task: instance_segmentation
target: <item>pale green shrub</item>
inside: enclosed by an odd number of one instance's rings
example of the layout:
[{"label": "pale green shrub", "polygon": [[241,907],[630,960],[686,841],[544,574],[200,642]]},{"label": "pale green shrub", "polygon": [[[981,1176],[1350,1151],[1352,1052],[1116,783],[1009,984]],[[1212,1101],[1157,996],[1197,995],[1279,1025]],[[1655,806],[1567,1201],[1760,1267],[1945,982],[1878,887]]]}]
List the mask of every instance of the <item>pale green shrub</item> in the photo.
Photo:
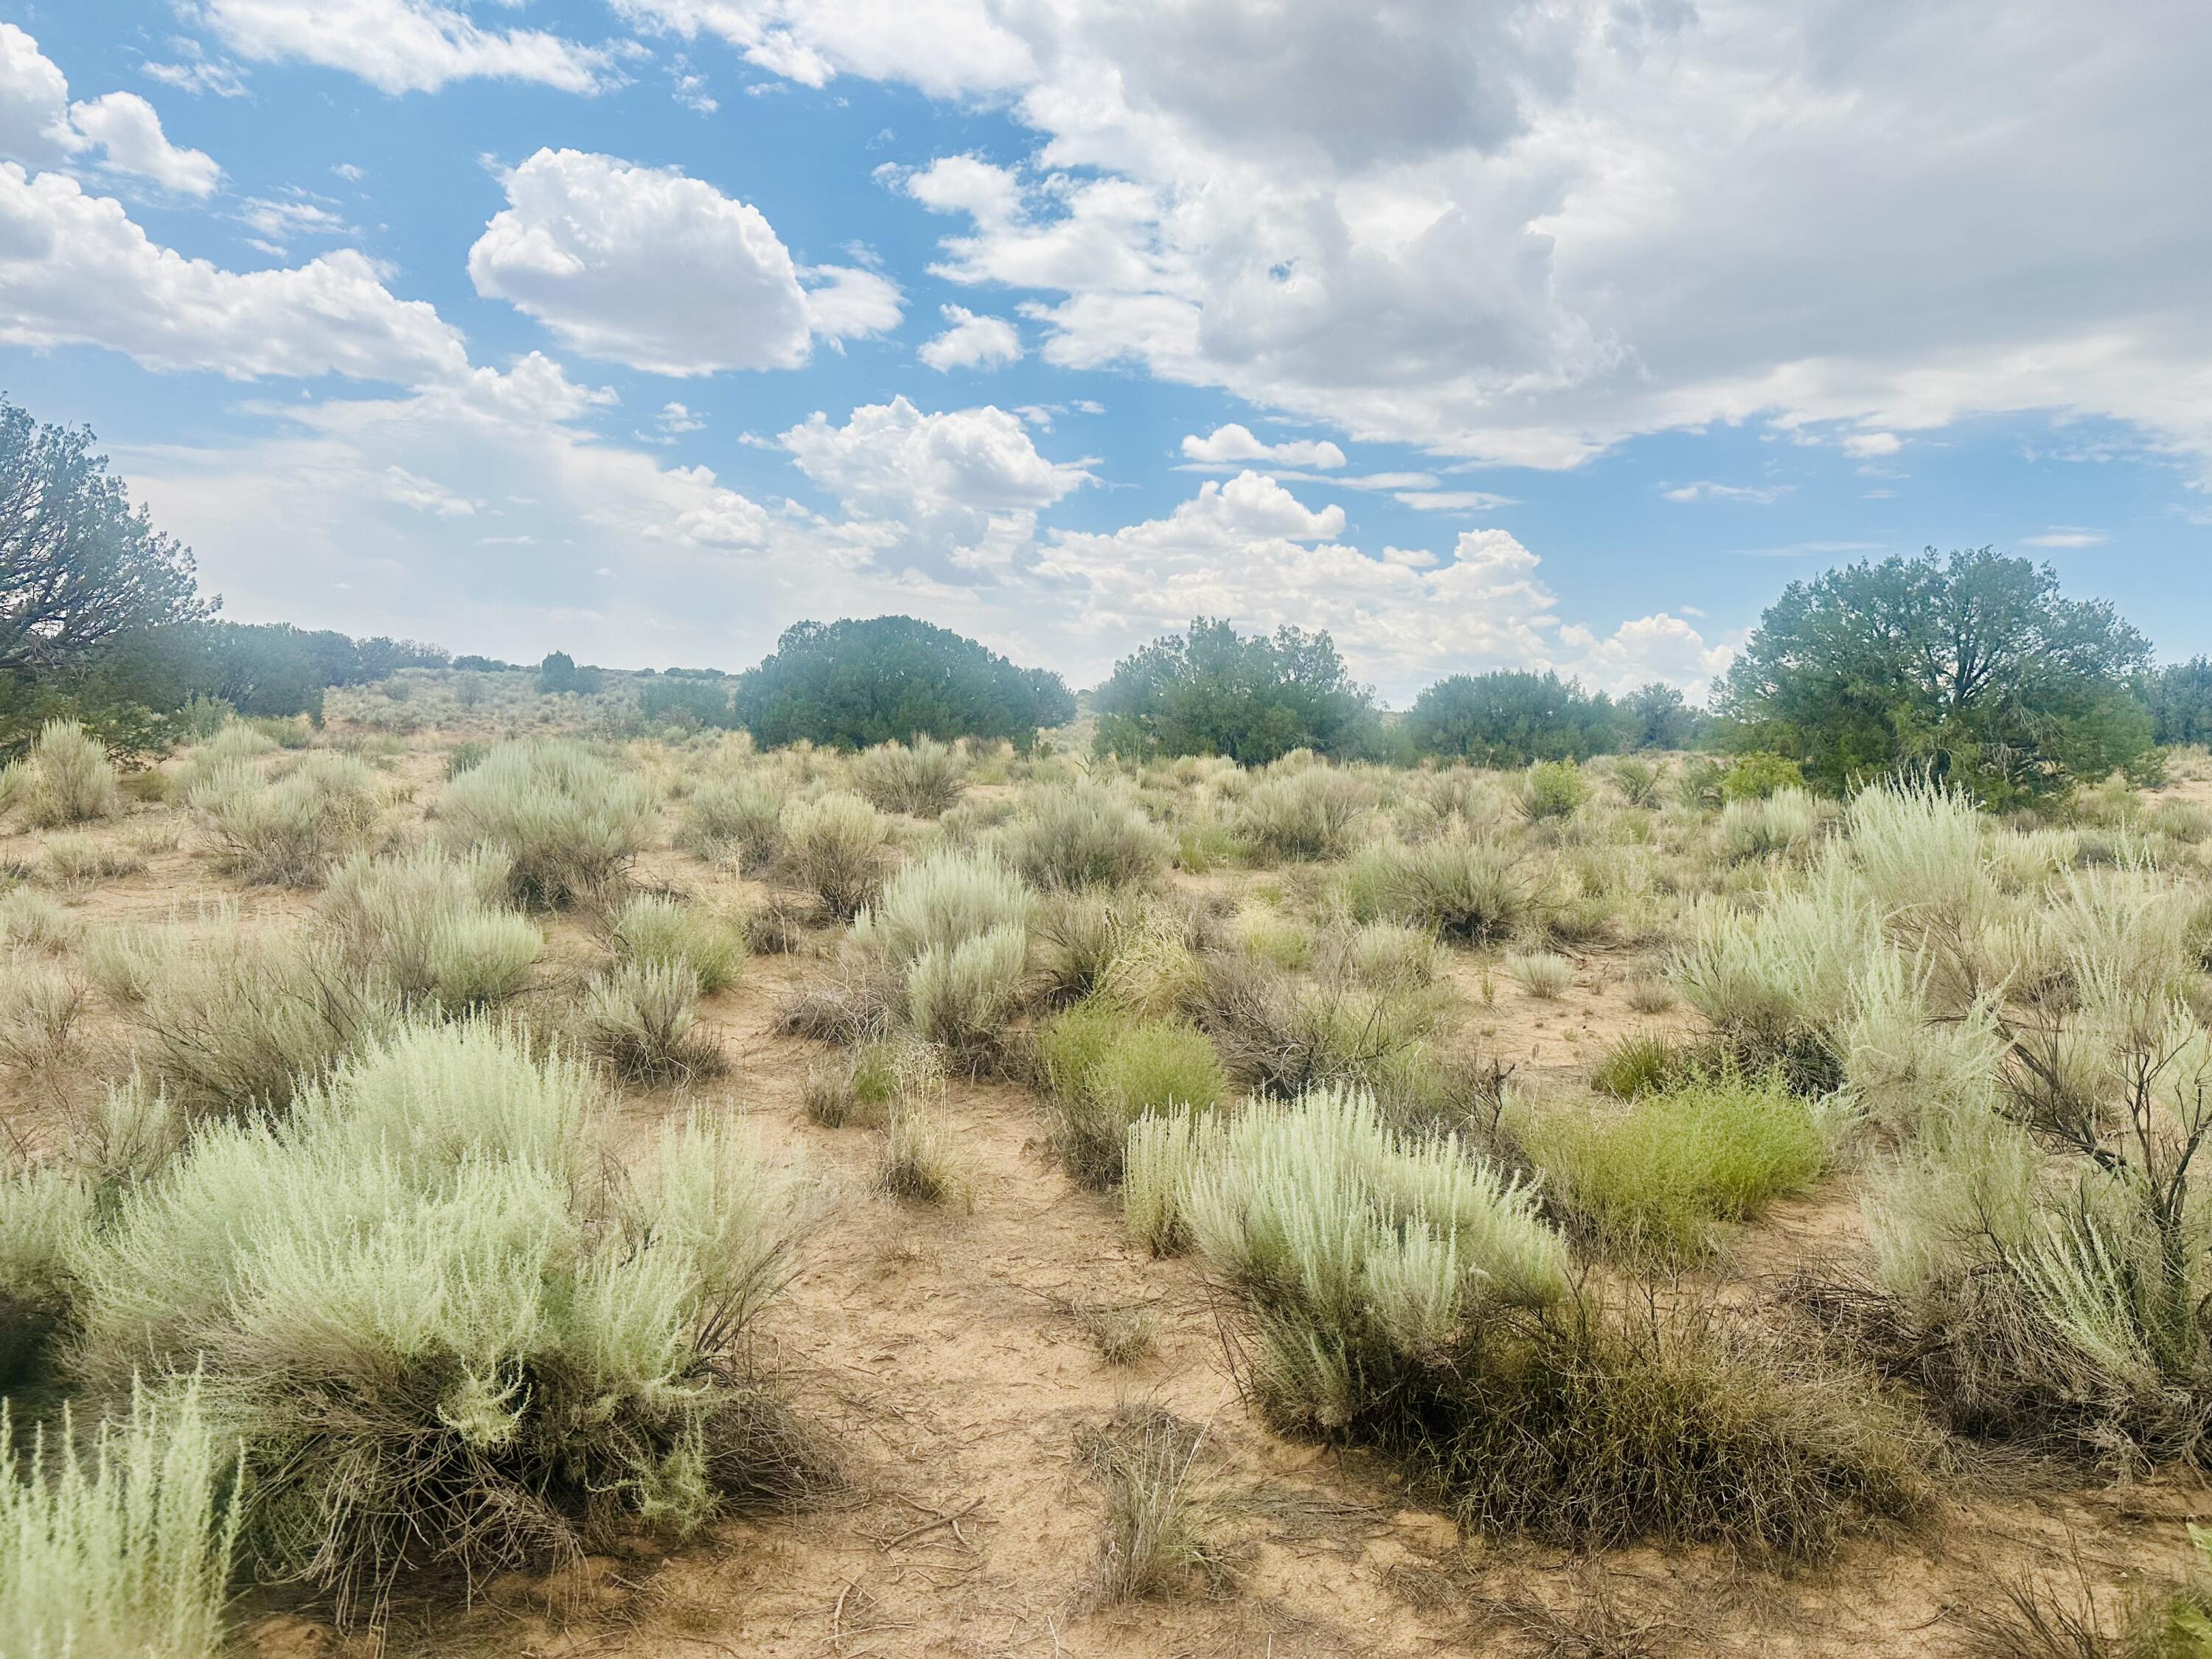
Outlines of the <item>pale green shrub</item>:
[{"label": "pale green shrub", "polygon": [[70,1052],[76,1026],[86,1010],[88,993],[82,982],[56,967],[19,957],[0,958],[0,1068],[22,1073],[42,1072],[58,1066]]},{"label": "pale green shrub", "polygon": [[1730,799],[1723,806],[1718,830],[1723,855],[1733,863],[1793,854],[1810,844],[1819,823],[1814,797],[1802,789],[1784,787],[1767,797]]},{"label": "pale green shrub", "polygon": [[40,876],[51,884],[65,890],[82,891],[99,881],[142,872],[147,867],[145,859],[127,848],[116,848],[83,834],[63,834],[48,836],[41,846]]},{"label": "pale green shrub", "polygon": [[1340,771],[1315,765],[1300,770],[1273,774],[1249,792],[1238,806],[1237,830],[1255,850],[1274,858],[1314,860],[1341,857],[1350,846],[1354,829],[1373,802],[1373,791],[1360,781]]},{"label": "pale green shrub", "polygon": [[1196,1112],[1182,1111],[1139,1117],[1128,1124],[1125,1137],[1121,1194],[1124,1224],[1129,1233],[1155,1255],[1170,1255],[1188,1249],[1189,1240],[1182,1222],[1182,1197],[1200,1158],[1208,1154],[1213,1144],[1208,1127]]},{"label": "pale green shrub", "polygon": [[919,736],[911,746],[891,741],[864,750],[853,762],[852,774],[857,791],[879,809],[926,817],[937,817],[955,804],[967,786],[964,757],[950,745]]},{"label": "pale green shrub", "polygon": [[143,1001],[169,961],[168,941],[161,932],[126,923],[95,928],[85,936],[82,958],[84,970],[93,984],[112,1001],[125,1007]]},{"label": "pale green shrub", "polygon": [[786,815],[787,861],[800,884],[814,890],[832,916],[848,919],[859,912],[880,889],[891,857],[890,823],[869,803],[848,793],[834,791],[789,809]]},{"label": "pale green shrub", "polygon": [[612,936],[617,953],[627,962],[682,965],[694,972],[701,994],[714,995],[738,982],[750,954],[745,928],[667,895],[645,894],[631,898],[617,917]]},{"label": "pale green shrub", "polygon": [[311,751],[292,769],[273,781],[264,781],[247,766],[221,769],[191,788],[187,803],[222,842],[223,867],[253,882],[303,886],[319,884],[332,861],[362,846],[374,830],[380,804],[376,777],[360,759],[329,750]]},{"label": "pale green shrub", "polygon": [[463,843],[496,846],[510,858],[510,891],[518,902],[559,909],[580,902],[607,902],[618,894],[658,816],[650,785],[573,743],[537,739],[500,744],[478,766],[448,782],[436,804],[436,812]]},{"label": "pale green shrub", "polygon": [[277,751],[278,745],[251,726],[234,720],[219,728],[210,739],[191,750],[174,777],[178,798],[187,799],[195,788],[221,773],[241,768],[251,769],[252,763]]},{"label": "pale green shrub", "polygon": [[18,768],[9,768],[10,780],[0,799],[0,809],[18,811],[27,823],[38,828],[86,823],[112,817],[122,809],[123,799],[115,772],[104,747],[76,720],[52,720],[43,726],[39,738]]},{"label": "pale green shrub", "polygon": [[1547,1001],[1559,999],[1574,984],[1574,966],[1565,958],[1549,952],[1528,954],[1508,953],[1503,961],[1504,970],[1531,995]]},{"label": "pale green shrub", "polygon": [[1432,934],[1425,929],[1397,922],[1378,921],[1362,923],[1328,940],[1324,958],[1340,970],[1379,989],[1418,990],[1436,983],[1447,973],[1449,957]]},{"label": "pale green shrub", "polygon": [[360,854],[334,868],[317,906],[318,917],[342,957],[358,973],[380,978],[405,1003],[464,1013],[501,1001],[520,991],[543,950],[543,935],[533,923],[506,908],[512,865],[503,850],[479,847],[457,858],[434,842],[410,852],[375,857]]},{"label": "pale green shrub", "polygon": [[1759,911],[1748,915],[1708,910],[1698,917],[1697,935],[1675,963],[1674,981],[1686,1000],[1713,1024],[1726,1040],[1756,1063],[1796,1056],[1811,1064],[1817,1051],[1828,1056],[1815,1069],[1833,1070],[1832,1027],[1844,1014],[1862,967],[1881,942],[1874,913],[1846,871],[1831,864],[1820,870],[1808,887],[1775,894]]},{"label": "pale green shrub", "polygon": [[1018,925],[1000,924],[953,945],[927,946],[913,959],[904,979],[906,1016],[915,1033],[973,1064],[996,1050],[1003,1038],[1006,1018],[1019,995],[1027,953],[1027,935]]},{"label": "pale green shrub", "polygon": [[334,1594],[342,1619],[376,1611],[403,1569],[450,1562],[472,1575],[574,1559],[596,1529],[626,1521],[685,1534],[736,1497],[771,1492],[793,1470],[795,1442],[738,1363],[751,1319],[781,1282],[790,1212],[749,1142],[726,1120],[696,1118],[664,1130],[656,1154],[617,1187],[590,1073],[498,1027],[467,1024],[407,1030],[342,1066],[285,1118],[209,1126],[166,1175],[130,1196],[82,1264],[80,1363],[95,1382],[164,1365],[203,1367],[209,1398],[242,1432],[255,1537],[270,1575],[300,1577]]},{"label": "pale green shrub", "polygon": [[76,918],[56,899],[26,887],[0,894],[0,948],[9,951],[37,950],[52,953],[63,951],[75,943],[82,930]]},{"label": "pale green shrub", "polygon": [[1541,823],[1563,819],[1573,814],[1589,797],[1589,784],[1574,761],[1534,762],[1523,776],[1517,803],[1522,815],[1533,823]]},{"label": "pale green shrub", "polygon": [[6,1401],[0,1404],[0,1654],[30,1659],[66,1656],[96,1659],[214,1659],[225,1648],[225,1605],[241,1508],[231,1474],[235,1455],[211,1428],[197,1379],[169,1389],[133,1390],[128,1418],[100,1423],[86,1456],[70,1445],[75,1425],[66,1408],[58,1428],[61,1444],[50,1455],[43,1427],[33,1436],[27,1456],[15,1455]]},{"label": "pale green shrub", "polygon": [[749,772],[732,778],[708,778],[684,800],[677,836],[678,845],[703,858],[716,859],[735,854],[748,867],[771,865],[784,851],[785,794],[771,780]]},{"label": "pale green shrub", "polygon": [[1044,888],[1115,887],[1156,882],[1175,855],[1175,842],[1115,789],[1085,779],[1070,786],[1033,793],[1022,815],[1001,831],[1001,845],[1010,862],[1029,880]]},{"label": "pale green shrub", "polygon": [[[55,1163],[22,1166],[0,1176],[0,1393],[30,1374],[67,1317],[72,1286],[72,1263],[93,1225],[95,1200],[90,1186],[77,1172]],[[9,1443],[0,1437],[0,1450]]]},{"label": "pale green shrub", "polygon": [[926,950],[952,947],[999,926],[1026,928],[1036,908],[1036,897],[1018,875],[996,859],[981,854],[942,849],[908,864],[887,883],[878,901],[858,916],[854,937],[879,951],[890,969],[901,973]]}]

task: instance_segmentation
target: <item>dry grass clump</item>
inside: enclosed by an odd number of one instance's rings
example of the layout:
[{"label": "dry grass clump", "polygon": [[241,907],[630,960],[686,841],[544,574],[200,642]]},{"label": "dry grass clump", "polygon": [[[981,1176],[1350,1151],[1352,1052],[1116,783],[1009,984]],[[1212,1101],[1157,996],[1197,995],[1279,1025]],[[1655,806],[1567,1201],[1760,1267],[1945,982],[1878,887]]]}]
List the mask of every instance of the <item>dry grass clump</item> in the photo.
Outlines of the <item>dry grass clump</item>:
[{"label": "dry grass clump", "polygon": [[1233,1579],[1229,1553],[1208,1536],[1209,1506],[1199,1474],[1206,1431],[1158,1407],[1124,1406],[1102,1428],[1086,1431],[1077,1439],[1078,1462],[1106,1489],[1106,1510],[1098,1557],[1079,1597],[1084,1607],[1095,1607],[1138,1600],[1223,1593]]},{"label": "dry grass clump", "polygon": [[60,1065],[71,1053],[78,1024],[88,1008],[88,993],[85,985],[71,975],[54,966],[18,955],[0,957],[0,1068],[19,1073],[46,1073]]},{"label": "dry grass clump", "polygon": [[1212,1044],[1202,1031],[1182,1022],[1135,1018],[1108,1003],[1092,1000],[1056,1015],[1038,1035],[1039,1058],[1052,1103],[1051,1137],[1054,1150],[1073,1176],[1085,1185],[1105,1189],[1121,1180],[1127,1127],[1146,1114],[1185,1109],[1205,1111],[1217,1105],[1228,1093],[1228,1078]]},{"label": "dry grass clump", "polygon": [[62,834],[46,837],[40,848],[40,877],[48,884],[68,892],[83,892],[100,882],[143,872],[148,866],[145,858],[127,847],[116,847],[84,834]]},{"label": "dry grass clump", "polygon": [[1322,766],[1313,766],[1272,775],[1256,786],[1239,803],[1237,822],[1239,834],[1255,852],[1273,859],[1316,860],[1341,858],[1351,847],[1353,831],[1374,800],[1374,790],[1357,778]]},{"label": "dry grass clump", "polygon": [[941,1066],[935,1051],[908,1036],[876,1038],[856,1044],[836,1065],[810,1067],[802,1093],[802,1109],[809,1119],[824,1127],[837,1128],[854,1124],[884,1126],[899,1104],[930,1096],[941,1083]]},{"label": "dry grass clump", "polygon": [[177,924],[145,946],[161,960],[135,1012],[145,1039],[141,1053],[149,1077],[190,1114],[240,1114],[261,1107],[281,1109],[291,1102],[296,1090],[325,1073],[345,1054],[388,1031],[397,1012],[392,992],[380,979],[359,974],[325,943],[244,928],[233,911],[219,910],[204,919],[204,937],[193,938]]},{"label": "dry grass clump", "polygon": [[91,822],[112,817],[122,810],[124,801],[116,773],[104,747],[73,720],[46,722],[26,758],[0,769],[0,812],[15,811],[30,826],[41,829]]},{"label": "dry grass clump", "polygon": [[1386,920],[1420,927],[1443,938],[1470,945],[1492,943],[1510,937],[1533,916],[1536,893],[1518,854],[1492,841],[1454,834],[1410,845],[1386,841],[1359,848],[1346,871],[1346,896],[1354,917],[1362,921]]},{"label": "dry grass clump", "polygon": [[663,960],[623,961],[594,975],[586,985],[577,1024],[586,1048],[610,1062],[622,1076],[633,1081],[658,1085],[721,1070],[720,1048],[696,1030],[700,981],[696,971],[683,962]]},{"label": "dry grass clump", "polygon": [[1717,829],[1723,857],[1733,864],[1791,854],[1809,846],[1820,823],[1814,798],[1803,789],[1786,787],[1763,799],[1731,799],[1723,805]]},{"label": "dry grass clump", "polygon": [[580,902],[608,903],[618,894],[658,816],[651,787],[574,743],[536,739],[500,744],[476,767],[449,781],[436,802],[435,811],[462,843],[495,846],[508,855],[511,896],[527,906],[558,909]]},{"label": "dry grass clump", "polygon": [[1553,952],[1508,953],[1502,963],[1506,974],[1531,995],[1543,1000],[1556,1000],[1574,985],[1575,972],[1572,963]]},{"label": "dry grass clump", "polygon": [[853,762],[852,775],[857,792],[881,810],[934,819],[955,805],[967,787],[965,757],[957,749],[924,736],[916,738],[911,746],[893,741],[863,750]]},{"label": "dry grass clump", "polygon": [[19,888],[0,894],[0,948],[9,951],[31,951],[58,953],[72,947],[82,932],[79,922],[58,900],[27,888]]},{"label": "dry grass clump", "polygon": [[869,803],[849,793],[833,791],[789,809],[785,815],[785,864],[800,884],[816,893],[828,914],[840,920],[851,918],[867,904],[881,887],[891,860],[890,823]]},{"label": "dry grass clump", "polygon": [[1033,793],[1021,815],[999,833],[1008,860],[1028,879],[1042,888],[1121,887],[1156,882],[1175,855],[1175,842],[1115,788],[1083,779],[1070,787]]},{"label": "dry grass clump", "polygon": [[1563,1242],[1538,1216],[1534,1191],[1469,1156],[1460,1140],[1401,1135],[1363,1096],[1321,1091],[1283,1109],[1257,1106],[1231,1121],[1152,1118],[1132,1128],[1124,1208],[1133,1232],[1153,1245],[1187,1238],[1211,1272],[1243,1300],[1249,1319],[1239,1376],[1279,1427],[1345,1437],[1384,1449],[1469,1526],[1527,1532],[1577,1548],[1607,1547],[1643,1535],[1818,1553],[1853,1527],[1881,1520],[1916,1521],[1928,1510],[1924,1443],[1850,1377],[1808,1373],[1783,1350],[1690,1304],[1613,1306],[1570,1283]]},{"label": "dry grass clump", "polygon": [[1774,1078],[1752,1079],[1724,1072],[1710,1077],[1667,1082],[1644,1092],[1625,1117],[1603,1122],[1562,1109],[1516,1123],[1518,1138],[1545,1177],[1547,1201],[1581,1232],[1625,1255],[1692,1258],[1711,1248],[1713,1223],[1748,1219],[1774,1197],[1800,1189],[1818,1175],[1826,1161],[1826,1143],[1812,1109]]},{"label": "dry grass clump", "polygon": [[1419,991],[1437,983],[1446,973],[1449,957],[1432,934],[1422,928],[1392,921],[1367,921],[1348,929],[1332,929],[1321,942],[1320,962],[1323,971],[1350,978],[1379,990]]},{"label": "dry grass clump", "polygon": [[374,775],[359,758],[327,750],[309,752],[275,781],[265,780],[251,765],[222,766],[193,786],[186,799],[193,811],[220,841],[222,867],[257,884],[318,885],[334,860],[363,846],[373,833],[381,805],[381,792]]},{"label": "dry grass clump", "polygon": [[727,1121],[696,1119],[665,1130],[654,1157],[615,1186],[600,1137],[600,1103],[587,1072],[558,1057],[533,1058],[519,1035],[486,1024],[408,1030],[341,1067],[280,1121],[253,1120],[204,1127],[167,1173],[128,1196],[80,1269],[78,1363],[95,1382],[197,1359],[211,1406],[243,1432],[251,1556],[264,1576],[305,1581],[330,1592],[343,1620],[375,1613],[401,1572],[443,1562],[482,1574],[568,1560],[617,1522],[681,1534],[805,1468],[788,1426],[738,1363],[746,1328],[781,1283],[791,1222],[777,1183]]},{"label": "dry grass clump", "polygon": [[939,1107],[915,1098],[895,1102],[888,1114],[875,1174],[877,1189],[903,1202],[933,1206],[949,1201],[965,1191],[965,1182],[951,1127]]},{"label": "dry grass clump", "polygon": [[76,1446],[74,1418],[65,1410],[51,1448],[43,1425],[19,1455],[6,1401],[0,1401],[0,1655],[83,1656],[85,1659],[215,1659],[225,1648],[228,1581],[240,1515],[231,1448],[212,1426],[196,1378],[165,1389],[134,1389],[127,1417],[100,1422],[86,1447]]},{"label": "dry grass clump", "polygon": [[732,988],[741,976],[750,952],[746,929],[668,895],[641,894],[632,898],[617,915],[611,933],[616,950],[624,962],[678,965],[690,969],[697,979],[700,994],[713,995]]},{"label": "dry grass clump", "polygon": [[1371,989],[1340,980],[1301,980],[1271,964],[1238,953],[1215,951],[1202,959],[1203,981],[1197,1018],[1233,1080],[1254,1091],[1285,1099],[1330,1084],[1374,1085],[1424,1038],[1433,1019],[1433,1006],[1419,996]]},{"label": "dry grass clump", "polygon": [[460,1014],[491,1006],[522,991],[544,948],[543,934],[532,922],[505,907],[511,887],[511,862],[504,851],[481,847],[455,857],[434,842],[410,852],[374,857],[360,854],[334,868],[316,907],[318,918],[338,955],[359,974],[380,979],[405,1006]]},{"label": "dry grass clump", "polygon": [[[57,1163],[26,1164],[0,1175],[0,1392],[37,1373],[68,1316],[72,1255],[92,1224],[95,1200],[91,1186],[76,1171]],[[9,1443],[0,1436],[0,1449]]]}]

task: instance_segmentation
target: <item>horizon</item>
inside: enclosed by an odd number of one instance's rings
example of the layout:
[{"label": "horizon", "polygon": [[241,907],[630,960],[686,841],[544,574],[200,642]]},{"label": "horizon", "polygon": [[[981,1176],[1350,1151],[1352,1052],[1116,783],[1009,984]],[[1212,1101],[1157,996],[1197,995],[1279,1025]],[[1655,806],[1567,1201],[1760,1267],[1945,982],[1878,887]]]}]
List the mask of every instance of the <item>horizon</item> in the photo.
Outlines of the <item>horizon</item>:
[{"label": "horizon", "polygon": [[1280,21],[1232,0],[1160,9],[1145,30],[1090,0],[828,6],[674,0],[361,1],[331,18],[305,0],[122,0],[108,8],[0,3],[0,385],[40,420],[89,426],[155,522],[191,545],[228,618],[421,639],[503,659],[749,665],[800,618],[910,613],[1093,688],[1122,654],[1201,614],[1330,631],[1355,676],[1395,708],[1449,673],[1547,669],[1609,693],[1664,678],[1698,699],[1783,586],[1836,564],[1981,544],[2054,564],[2069,595],[2108,599],[2172,662],[2212,647],[2202,564],[2212,532],[2212,317],[2200,299],[2212,214],[2191,185],[2212,152],[2212,13],[2172,1],[2100,16],[2070,6],[1759,9],[1729,3],[1304,9]]}]

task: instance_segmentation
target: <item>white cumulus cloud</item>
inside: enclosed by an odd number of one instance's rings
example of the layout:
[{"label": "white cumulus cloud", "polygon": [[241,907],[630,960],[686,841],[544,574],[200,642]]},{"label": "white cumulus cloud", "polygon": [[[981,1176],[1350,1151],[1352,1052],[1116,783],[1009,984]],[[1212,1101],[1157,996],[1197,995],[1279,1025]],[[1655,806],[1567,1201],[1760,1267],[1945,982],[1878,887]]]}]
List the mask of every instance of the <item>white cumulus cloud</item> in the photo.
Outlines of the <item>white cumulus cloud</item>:
[{"label": "white cumulus cloud", "polygon": [[813,335],[875,332],[898,320],[897,289],[874,273],[835,267],[811,273],[828,283],[810,295],[787,247],[758,210],[679,171],[636,166],[604,155],[542,149],[505,176],[509,206],[494,216],[469,252],[468,270],[479,294],[507,300],[547,325],[564,343],[591,356],[678,377],[739,369],[797,368],[810,360]]},{"label": "white cumulus cloud", "polygon": [[1181,441],[1181,453],[1189,461],[1207,465],[1226,465],[1256,462],[1301,468],[1335,469],[1347,464],[1341,447],[1329,441],[1294,441],[1272,445],[1261,441],[1244,425],[1231,422],[1218,427],[1209,435],[1186,434]]},{"label": "white cumulus cloud", "polygon": [[992,369],[1017,361],[1024,355],[1018,331],[1003,319],[976,314],[962,307],[950,304],[940,307],[941,315],[950,326],[920,347],[917,356],[927,366],[942,372],[962,368]]},{"label": "white cumulus cloud", "polygon": [[257,62],[297,60],[351,73],[387,94],[437,91],[453,81],[482,77],[537,82],[567,92],[588,93],[599,89],[613,75],[611,53],[541,30],[485,28],[462,10],[428,0],[201,0],[195,13],[232,51]]},{"label": "white cumulus cloud", "polygon": [[14,24],[0,23],[0,156],[40,168],[94,162],[111,171],[137,175],[183,194],[205,198],[219,186],[222,169],[204,152],[173,144],[164,132],[158,113],[144,98],[128,92],[111,92],[90,100],[70,103],[66,77],[41,52],[34,38]]}]

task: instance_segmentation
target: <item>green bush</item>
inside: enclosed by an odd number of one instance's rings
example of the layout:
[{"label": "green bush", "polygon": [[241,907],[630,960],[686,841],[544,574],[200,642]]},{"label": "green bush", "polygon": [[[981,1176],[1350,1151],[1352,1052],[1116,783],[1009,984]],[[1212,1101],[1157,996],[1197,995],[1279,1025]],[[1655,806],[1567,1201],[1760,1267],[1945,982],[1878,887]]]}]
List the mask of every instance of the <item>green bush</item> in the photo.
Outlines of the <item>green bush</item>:
[{"label": "green bush", "polygon": [[775,652],[737,679],[734,716],[766,747],[801,742],[850,750],[927,734],[942,742],[959,738],[1004,738],[1027,752],[1039,727],[1062,725],[1074,717],[1074,702],[1060,677],[1043,670],[1025,670],[958,634],[904,616],[793,624],[780,637]]},{"label": "green bush", "polygon": [[1540,823],[1559,820],[1572,815],[1589,797],[1589,784],[1576,763],[1571,760],[1539,762],[1530,766],[1523,779],[1519,799],[1520,811],[1531,822]]},{"label": "green bush", "polygon": [[1720,794],[1725,802],[1764,800],[1784,789],[1803,791],[1806,781],[1797,762],[1769,751],[1753,751],[1737,756],[1728,763],[1719,780]]},{"label": "green bush", "polygon": [[1435,683],[1422,691],[1404,720],[1413,746],[1425,754],[1452,757],[1491,768],[1522,767],[1538,760],[1579,760],[1628,745],[1630,715],[1602,692],[1587,694],[1577,682],[1562,682],[1556,673],[1505,670],[1477,676],[1456,675]]},{"label": "green bush", "polygon": [[18,1455],[6,1401],[0,1400],[0,1655],[82,1656],[89,1659],[214,1659],[226,1649],[225,1608],[240,1510],[232,1473],[235,1454],[211,1425],[197,1378],[159,1389],[133,1389],[128,1417],[100,1423],[84,1451],[72,1445],[74,1422],[66,1410],[59,1425],[59,1445],[49,1449],[43,1428],[32,1437],[27,1455]]},{"label": "green bush", "polygon": [[1209,1110],[1228,1093],[1227,1075],[1206,1034],[1182,1022],[1136,1018],[1105,1002],[1081,1003],[1055,1017],[1038,1034],[1039,1056],[1052,1102],[1053,1146],[1072,1174],[1085,1185],[1103,1189],[1121,1180],[1127,1127],[1141,1116],[1179,1109]]},{"label": "green bush", "polygon": [[1547,1177],[1547,1193],[1556,1206],[1589,1235],[1625,1253],[1687,1258],[1710,1249],[1713,1222],[1749,1219],[1773,1197],[1800,1189],[1819,1174],[1826,1159],[1826,1142],[1811,1109],[1776,1079],[1724,1074],[1671,1085],[1638,1097],[1626,1117],[1604,1123],[1563,1110],[1533,1118],[1520,1127],[1520,1139]]},{"label": "green bush", "polygon": [[789,1224],[776,1184],[727,1121],[697,1118],[664,1130],[656,1156],[616,1188],[599,1099],[587,1072],[560,1058],[532,1058],[520,1036],[484,1024],[409,1030],[343,1066],[281,1122],[252,1120],[204,1128],[170,1171],[131,1195],[83,1261],[79,1353],[87,1377],[100,1383],[193,1362],[244,1437],[249,1534],[264,1571],[331,1591],[343,1619],[378,1611],[401,1572],[450,1563],[474,1575],[572,1559],[609,1525],[636,1522],[686,1534],[731,1502],[769,1492],[798,1468],[788,1425],[742,1368],[742,1344],[757,1310],[779,1285]]},{"label": "green bush", "polygon": [[657,805],[649,786],[578,745],[549,739],[501,743],[478,766],[449,781],[436,802],[435,812],[463,843],[497,847],[510,857],[510,890],[518,902],[560,909],[582,901],[606,902],[617,895],[657,818]]}]

